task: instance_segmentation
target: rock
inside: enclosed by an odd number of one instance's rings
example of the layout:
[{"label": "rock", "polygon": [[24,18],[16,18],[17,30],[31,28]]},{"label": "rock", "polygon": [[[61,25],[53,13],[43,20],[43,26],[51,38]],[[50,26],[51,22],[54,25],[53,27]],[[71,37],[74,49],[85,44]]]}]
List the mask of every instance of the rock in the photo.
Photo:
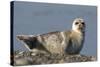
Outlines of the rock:
[{"label": "rock", "polygon": [[14,64],[15,66],[24,65],[30,65],[43,64],[53,64],[62,63],[66,63],[79,62],[83,62],[92,61],[96,61],[96,57],[92,56],[78,55],[70,55],[62,54],[64,55],[56,54],[42,53],[37,53],[33,55],[33,53],[31,52],[20,52],[16,54],[14,58]]},{"label": "rock", "polygon": [[16,66],[29,65],[33,64],[32,59],[31,57],[21,57],[19,58],[15,58],[14,61],[14,65]]}]

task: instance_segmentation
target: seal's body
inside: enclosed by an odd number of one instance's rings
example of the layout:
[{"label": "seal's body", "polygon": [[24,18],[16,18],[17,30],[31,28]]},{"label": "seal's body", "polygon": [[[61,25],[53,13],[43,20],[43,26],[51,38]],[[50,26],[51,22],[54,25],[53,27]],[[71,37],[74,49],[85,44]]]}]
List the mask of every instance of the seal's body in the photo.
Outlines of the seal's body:
[{"label": "seal's body", "polygon": [[85,24],[83,20],[84,19],[78,18],[76,19],[75,19],[72,26],[72,30],[66,31],[61,31],[63,32],[57,31],[48,33],[40,35],[35,36],[25,35],[18,35],[17,37],[18,39],[23,41],[28,46],[29,50],[34,51],[35,49],[42,50],[43,50],[50,53],[56,53],[61,54],[65,53],[70,54],[78,54],[81,50],[83,45],[85,33]]}]

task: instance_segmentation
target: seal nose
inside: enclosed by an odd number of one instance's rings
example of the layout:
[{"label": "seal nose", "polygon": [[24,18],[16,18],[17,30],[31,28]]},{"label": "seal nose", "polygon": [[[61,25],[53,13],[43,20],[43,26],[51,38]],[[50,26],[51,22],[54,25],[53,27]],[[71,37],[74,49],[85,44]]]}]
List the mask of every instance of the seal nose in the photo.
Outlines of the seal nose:
[{"label": "seal nose", "polygon": [[83,25],[81,24],[79,24],[79,28],[82,29],[83,29]]}]

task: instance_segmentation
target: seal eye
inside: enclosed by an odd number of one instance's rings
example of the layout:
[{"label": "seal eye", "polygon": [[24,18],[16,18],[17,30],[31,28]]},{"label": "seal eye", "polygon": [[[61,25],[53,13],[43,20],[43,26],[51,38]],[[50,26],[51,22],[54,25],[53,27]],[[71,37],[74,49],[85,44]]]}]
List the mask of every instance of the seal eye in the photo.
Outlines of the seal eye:
[{"label": "seal eye", "polygon": [[80,24],[85,25],[85,23],[83,22]]},{"label": "seal eye", "polygon": [[79,22],[76,22],[75,25],[79,24]]}]

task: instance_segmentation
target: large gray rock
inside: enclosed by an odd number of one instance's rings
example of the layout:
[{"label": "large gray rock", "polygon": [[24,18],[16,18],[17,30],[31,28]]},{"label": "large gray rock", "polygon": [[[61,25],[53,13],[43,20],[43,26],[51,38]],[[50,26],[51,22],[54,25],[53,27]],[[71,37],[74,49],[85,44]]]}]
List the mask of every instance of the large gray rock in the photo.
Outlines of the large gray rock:
[{"label": "large gray rock", "polygon": [[44,64],[52,64],[65,63],[79,62],[83,62],[92,61],[96,61],[96,57],[91,56],[79,55],[80,54],[76,55],[68,55],[64,54],[60,55],[61,54],[55,54],[41,53],[36,53],[38,54],[31,52],[23,52],[15,54],[14,60],[14,64],[15,66],[24,65],[31,65]]}]

